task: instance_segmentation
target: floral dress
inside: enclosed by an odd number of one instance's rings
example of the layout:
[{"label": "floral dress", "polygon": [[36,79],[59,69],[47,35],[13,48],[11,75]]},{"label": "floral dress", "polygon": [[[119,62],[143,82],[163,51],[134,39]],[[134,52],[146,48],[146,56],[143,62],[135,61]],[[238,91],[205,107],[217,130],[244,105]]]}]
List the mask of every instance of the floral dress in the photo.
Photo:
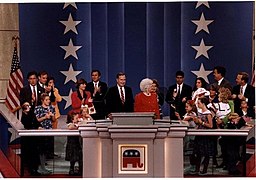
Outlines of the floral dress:
[{"label": "floral dress", "polygon": [[[34,112],[36,116],[36,118],[40,118],[45,116],[48,112],[52,112],[55,116],[55,108],[51,105],[46,108],[41,105],[37,106],[36,105]],[[39,153],[41,154],[45,154],[49,151],[50,141],[50,137],[48,136],[42,136],[40,137],[39,138]],[[46,119],[41,122],[40,123],[42,128],[47,129],[52,129],[52,119]]]},{"label": "floral dress", "polygon": [[[37,118],[40,118],[45,116],[48,112],[53,112],[51,113],[55,114],[55,108],[51,105],[46,108],[45,108],[41,105],[37,106],[36,105],[34,112]],[[41,123],[40,121],[41,126],[45,129],[52,129],[52,120],[50,119],[47,119],[43,120]]]}]

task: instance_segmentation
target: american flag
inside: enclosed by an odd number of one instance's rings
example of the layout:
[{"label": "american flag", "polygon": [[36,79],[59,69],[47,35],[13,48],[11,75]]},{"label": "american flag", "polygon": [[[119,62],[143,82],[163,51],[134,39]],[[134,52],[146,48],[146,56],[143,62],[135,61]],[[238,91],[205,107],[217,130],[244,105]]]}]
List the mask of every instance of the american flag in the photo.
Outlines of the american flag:
[{"label": "american flag", "polygon": [[13,37],[14,43],[15,43],[11,67],[10,77],[7,90],[7,94],[5,103],[8,108],[13,112],[17,111],[20,108],[19,103],[19,95],[20,91],[23,86],[23,75],[22,75],[20,63],[17,50],[17,42],[19,38],[17,37]]}]

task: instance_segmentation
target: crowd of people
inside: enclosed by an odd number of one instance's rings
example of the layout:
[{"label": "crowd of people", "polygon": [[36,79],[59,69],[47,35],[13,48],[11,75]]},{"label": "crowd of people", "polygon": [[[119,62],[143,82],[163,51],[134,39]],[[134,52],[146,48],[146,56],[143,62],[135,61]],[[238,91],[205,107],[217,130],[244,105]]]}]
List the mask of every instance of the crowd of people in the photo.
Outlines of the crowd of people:
[{"label": "crowd of people", "polygon": [[[145,78],[141,80],[139,85],[141,92],[133,96],[132,88],[126,85],[126,74],[121,72],[116,75],[116,86],[108,87],[107,83],[101,81],[101,74],[99,70],[92,70],[91,75],[91,82],[87,83],[85,79],[81,78],[76,81],[76,90],[71,94],[72,110],[68,113],[67,120],[67,127],[72,130],[78,128],[78,121],[84,121],[111,118],[111,113],[116,112],[155,112],[155,119],[163,119],[163,113],[161,108],[166,101],[170,108],[170,119],[187,121],[190,127],[201,129],[224,128],[239,128],[252,118],[255,118],[255,88],[248,83],[249,79],[249,75],[245,72],[238,72],[236,79],[237,86],[232,87],[229,81],[225,79],[226,69],[220,66],[215,66],[213,73],[216,82],[209,84],[201,77],[196,78],[193,89],[191,86],[184,83],[185,76],[183,71],[176,71],[176,83],[168,88],[167,94],[160,92],[158,83],[156,79]],[[39,73],[32,71],[27,74],[28,85],[22,88],[20,94],[20,104],[23,111],[21,121],[26,129],[49,129],[58,127],[58,120],[60,116],[58,105],[62,98],[54,84],[55,79],[49,76],[47,72],[43,71]],[[240,141],[235,137],[226,137],[216,138],[199,136],[194,138],[194,148],[193,152],[195,169],[193,173],[203,174],[207,173],[209,158],[213,157],[215,165],[216,163],[217,148],[217,142],[220,141],[223,159],[223,163],[218,167],[227,168],[230,174],[237,174],[236,164],[239,159],[239,151]],[[24,141],[24,156],[29,155],[33,155],[33,159],[24,157],[29,160],[27,161],[31,175],[46,174],[52,173],[45,166],[45,160],[47,156],[54,156],[53,145],[54,137],[44,137],[39,140],[32,137],[27,137]],[[81,141],[75,137],[68,137],[66,153],[66,160],[70,161],[70,175],[81,174],[82,164]],[[38,150],[30,150],[29,144],[38,143]],[[79,169],[76,173],[74,167],[75,162],[79,162]],[[203,169],[200,171],[201,158],[204,158],[203,163]]]}]

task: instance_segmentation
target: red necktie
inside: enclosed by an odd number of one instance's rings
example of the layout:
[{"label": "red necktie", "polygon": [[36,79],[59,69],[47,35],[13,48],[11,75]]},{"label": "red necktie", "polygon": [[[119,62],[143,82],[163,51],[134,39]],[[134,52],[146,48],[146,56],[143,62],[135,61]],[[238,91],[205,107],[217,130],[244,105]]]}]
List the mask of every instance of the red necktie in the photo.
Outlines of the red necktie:
[{"label": "red necktie", "polygon": [[124,94],[122,87],[120,87],[121,97],[122,104],[124,104],[125,103]]}]

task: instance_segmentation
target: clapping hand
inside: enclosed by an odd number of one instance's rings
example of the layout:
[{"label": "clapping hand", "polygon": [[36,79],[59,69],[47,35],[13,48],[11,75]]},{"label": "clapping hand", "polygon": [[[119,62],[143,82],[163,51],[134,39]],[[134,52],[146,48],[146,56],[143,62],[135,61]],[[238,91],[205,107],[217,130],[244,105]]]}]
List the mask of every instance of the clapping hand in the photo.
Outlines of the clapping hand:
[{"label": "clapping hand", "polygon": [[245,100],[245,98],[243,94],[239,94],[238,97],[240,100]]},{"label": "clapping hand", "polygon": [[177,97],[177,93],[178,94],[176,89],[175,88],[172,95],[175,99]]},{"label": "clapping hand", "polygon": [[49,112],[45,114],[45,119],[50,119],[51,117],[50,113]]},{"label": "clapping hand", "polygon": [[185,97],[183,97],[182,100],[183,103],[187,101],[187,98]]},{"label": "clapping hand", "polygon": [[93,101],[94,100],[90,97],[88,100],[88,102],[92,103]]},{"label": "clapping hand", "polygon": [[234,99],[238,96],[236,94],[232,94],[232,99]]},{"label": "clapping hand", "polygon": [[36,97],[35,93],[32,93],[32,102],[35,102],[36,101]]}]

